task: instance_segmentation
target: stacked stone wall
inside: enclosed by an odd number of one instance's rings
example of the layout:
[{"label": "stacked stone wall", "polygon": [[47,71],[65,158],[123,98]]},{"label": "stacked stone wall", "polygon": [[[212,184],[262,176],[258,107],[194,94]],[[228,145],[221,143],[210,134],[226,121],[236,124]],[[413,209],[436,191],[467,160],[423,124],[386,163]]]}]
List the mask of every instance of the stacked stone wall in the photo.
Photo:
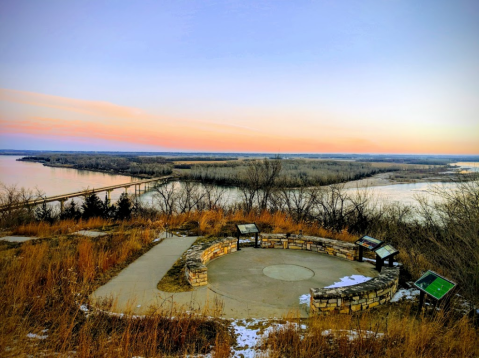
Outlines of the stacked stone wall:
[{"label": "stacked stone wall", "polygon": [[202,286],[207,285],[207,268],[206,264],[211,260],[224,255],[238,251],[237,250],[237,239],[230,237],[223,239],[217,240],[209,243],[193,246],[188,250],[186,258],[185,272],[186,278],[192,286]]},{"label": "stacked stone wall", "polygon": [[294,235],[287,236],[283,234],[261,234],[261,247],[266,248],[289,249],[304,250],[322,253],[347,259],[352,261],[358,259],[359,251],[358,246],[354,244],[337,240],[310,236]]},{"label": "stacked stone wall", "polygon": [[383,267],[379,276],[368,281],[357,285],[335,288],[310,288],[311,299],[310,306],[312,314],[324,315],[334,313],[349,314],[355,312],[369,309],[389,302],[398,289],[399,267]]}]

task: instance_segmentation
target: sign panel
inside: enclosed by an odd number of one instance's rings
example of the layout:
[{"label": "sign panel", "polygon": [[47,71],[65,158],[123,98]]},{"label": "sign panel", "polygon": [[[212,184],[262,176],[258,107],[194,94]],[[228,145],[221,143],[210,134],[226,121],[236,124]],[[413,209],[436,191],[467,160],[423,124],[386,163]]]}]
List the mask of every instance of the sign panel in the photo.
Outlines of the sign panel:
[{"label": "sign panel", "polygon": [[450,290],[454,288],[456,284],[442,277],[436,273],[432,271],[428,270],[421,278],[414,283],[417,288],[429,295],[438,300],[442,299]]},{"label": "sign panel", "polygon": [[383,243],[383,241],[367,236],[363,236],[363,237],[356,241],[356,245],[358,245],[366,248],[370,250],[373,250],[378,247]]},{"label": "sign panel", "polygon": [[393,247],[389,244],[387,244],[375,250],[375,253],[382,259],[384,259],[390,256],[397,254],[399,251]]},{"label": "sign panel", "polygon": [[238,229],[242,235],[254,233],[259,233],[259,229],[257,228],[256,224],[239,224],[241,225],[236,225]]}]

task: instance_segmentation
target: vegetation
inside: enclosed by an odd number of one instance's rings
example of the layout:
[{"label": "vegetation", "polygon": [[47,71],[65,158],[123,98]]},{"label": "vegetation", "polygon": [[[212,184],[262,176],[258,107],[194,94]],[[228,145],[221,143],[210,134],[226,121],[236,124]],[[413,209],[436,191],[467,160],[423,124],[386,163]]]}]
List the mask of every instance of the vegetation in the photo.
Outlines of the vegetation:
[{"label": "vegetation", "polygon": [[[33,208],[20,205],[36,194],[23,189],[3,186],[0,198],[3,209],[0,214],[0,226],[8,234],[35,236],[49,239],[19,244],[0,242],[0,352],[5,356],[34,355],[93,356],[180,356],[212,352],[213,357],[228,357],[234,344],[227,321],[206,317],[218,311],[188,313],[182,309],[166,310],[161,306],[153,307],[144,319],[107,314],[113,302],[105,302],[101,311],[84,312],[90,294],[133,260],[152,247],[154,237],[167,227],[172,231],[204,236],[208,240],[232,234],[237,223],[255,222],[263,232],[296,233],[333,238],[350,242],[365,234],[387,241],[400,250],[398,259],[403,265],[401,282],[415,280],[425,269],[432,269],[459,283],[456,292],[469,302],[470,307],[462,307],[468,314],[430,310],[418,319],[415,304],[386,305],[375,311],[356,315],[313,318],[303,321],[290,317],[293,323],[272,331],[261,344],[268,357],[477,357],[479,353],[477,308],[479,292],[479,179],[457,182],[454,190],[439,186],[432,189],[439,200],[430,201],[420,197],[418,207],[395,204],[378,206],[372,191],[345,190],[341,183],[320,188],[301,184],[293,191],[281,183],[285,160],[248,161],[242,172],[241,201],[228,206],[224,204],[224,190],[217,187],[188,182],[178,188],[171,184],[157,188],[157,208],[145,208],[125,195],[114,205],[95,197],[87,198],[81,208],[71,201],[60,216],[50,211],[48,206]],[[178,278],[183,276],[181,259],[167,275],[172,292],[178,288]],[[84,229],[101,229],[109,234],[104,237],[92,239],[74,236],[70,233]],[[42,339],[27,338],[30,333],[46,337]],[[352,330],[357,333],[358,339],[350,339]]]},{"label": "vegetation", "polygon": [[37,156],[26,156],[20,160],[39,162],[49,166],[55,166],[68,167],[78,169],[103,171],[136,176],[151,176],[155,177],[172,174],[173,165],[164,158],[155,156],[128,156],[96,154],[97,155],[87,154],[46,154]]},{"label": "vegetation", "polygon": [[191,165],[191,170],[183,174],[183,179],[197,180],[203,183],[212,183],[218,185],[240,186],[248,184],[250,172],[262,167],[267,163],[273,164],[280,161],[281,163],[281,172],[278,178],[283,186],[287,187],[316,186],[327,185],[365,178],[381,172],[398,170],[398,168],[392,167],[386,169],[373,167],[370,163],[364,163],[349,161],[328,161],[306,160],[297,159],[293,160],[272,159],[272,160],[265,159],[263,160],[239,161],[222,163],[202,164]]}]

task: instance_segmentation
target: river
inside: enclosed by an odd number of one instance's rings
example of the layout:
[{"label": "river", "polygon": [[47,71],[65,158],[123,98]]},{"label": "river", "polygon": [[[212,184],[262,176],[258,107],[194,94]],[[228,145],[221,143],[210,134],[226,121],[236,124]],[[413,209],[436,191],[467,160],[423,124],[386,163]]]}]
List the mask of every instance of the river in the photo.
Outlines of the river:
[{"label": "river", "polygon": [[[44,166],[38,163],[15,161],[22,157],[0,155],[0,182],[8,186],[15,185],[19,188],[38,189],[47,196],[62,194],[112,185],[132,182],[140,179],[128,176],[65,168],[56,168]],[[429,197],[428,189],[433,185],[451,187],[455,184],[427,183],[415,183],[413,184],[397,184],[371,187],[367,189],[347,189],[351,192],[358,190],[367,190],[373,193],[380,203],[397,202],[408,205],[413,205],[417,203],[415,198],[419,195],[425,195]],[[240,199],[240,191],[235,188],[226,188],[224,202],[232,203]],[[470,168],[469,171],[479,171],[479,163],[454,163],[463,169]],[[141,195],[141,201],[147,204],[155,204],[154,194],[150,192]],[[125,189],[117,189],[111,193],[112,202],[116,201]],[[179,187],[181,183],[175,182],[175,186]]]}]

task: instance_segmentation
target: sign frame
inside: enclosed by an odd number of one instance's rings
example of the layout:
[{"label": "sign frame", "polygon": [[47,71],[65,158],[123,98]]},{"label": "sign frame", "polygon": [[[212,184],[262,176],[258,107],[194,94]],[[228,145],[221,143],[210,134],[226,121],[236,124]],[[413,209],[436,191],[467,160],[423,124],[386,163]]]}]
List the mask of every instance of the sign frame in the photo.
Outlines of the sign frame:
[{"label": "sign frame", "polygon": [[[385,243],[384,242],[384,241],[377,239],[371,237],[367,235],[364,235],[354,243],[358,246],[359,246],[359,255],[358,260],[359,262],[363,262],[364,247],[365,248],[369,250],[372,251],[378,248]],[[368,245],[364,245],[364,240],[369,240],[367,239],[372,239],[372,243],[374,243],[374,241],[377,241],[374,246]]]},{"label": "sign frame", "polygon": [[[422,292],[427,295],[438,301],[442,300],[446,296],[457,286],[457,283],[442,276],[431,270],[427,270],[419,279],[414,282],[414,286]],[[435,296],[428,288],[438,279],[446,282],[451,285],[440,297]],[[430,276],[436,276],[433,280],[429,282],[427,286],[425,287],[418,284],[419,281],[424,280]],[[434,289],[434,287],[431,288]]]},{"label": "sign frame", "polygon": [[260,248],[260,246],[258,246],[258,238],[260,231],[256,224],[257,223],[251,223],[249,224],[236,224],[237,232],[237,251],[241,251],[239,244],[240,237],[241,235],[254,234],[255,238],[255,244],[254,248]]}]

